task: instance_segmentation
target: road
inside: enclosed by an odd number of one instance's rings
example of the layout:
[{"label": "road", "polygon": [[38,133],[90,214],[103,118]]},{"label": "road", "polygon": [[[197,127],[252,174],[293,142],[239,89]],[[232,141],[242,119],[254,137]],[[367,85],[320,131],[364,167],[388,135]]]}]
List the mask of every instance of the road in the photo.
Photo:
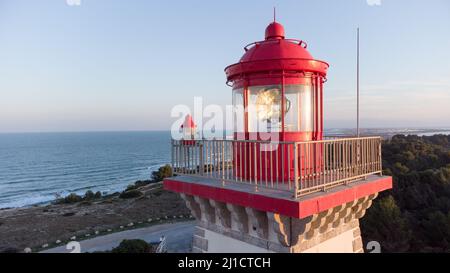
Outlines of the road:
[{"label": "road", "polygon": [[[110,234],[80,241],[80,252],[86,252],[103,251],[110,250],[119,245],[122,240],[127,239],[141,239],[150,242],[160,241],[159,240],[161,236],[165,236],[167,244],[167,251],[172,253],[174,252],[183,253],[191,251],[192,239],[195,224],[194,221],[184,222],[169,224],[165,224],[130,230]],[[67,250],[65,245],[43,251],[40,253],[69,253],[73,250]]]}]

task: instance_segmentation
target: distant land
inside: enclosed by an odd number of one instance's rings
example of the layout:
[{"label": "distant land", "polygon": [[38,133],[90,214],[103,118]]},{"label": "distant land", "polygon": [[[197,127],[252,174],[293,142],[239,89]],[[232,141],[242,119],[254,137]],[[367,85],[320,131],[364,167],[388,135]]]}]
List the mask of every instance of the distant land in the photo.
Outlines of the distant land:
[{"label": "distant land", "polygon": [[[441,128],[364,128],[360,129],[360,136],[381,136],[386,139],[387,138],[391,138],[392,136],[401,134],[404,135],[409,135],[428,136],[442,134],[446,135],[450,133],[450,127],[445,127]],[[325,136],[353,136],[356,134],[356,130],[354,129],[325,129]]]}]

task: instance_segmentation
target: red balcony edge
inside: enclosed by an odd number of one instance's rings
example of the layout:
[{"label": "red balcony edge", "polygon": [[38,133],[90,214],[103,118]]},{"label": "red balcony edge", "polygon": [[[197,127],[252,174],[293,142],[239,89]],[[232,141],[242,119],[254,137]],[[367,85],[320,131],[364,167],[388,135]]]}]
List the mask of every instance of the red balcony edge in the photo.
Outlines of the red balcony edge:
[{"label": "red balcony edge", "polygon": [[246,207],[250,207],[262,211],[277,213],[287,216],[301,219],[321,212],[348,202],[392,188],[392,177],[385,176],[369,181],[356,182],[345,186],[341,186],[331,189],[326,192],[320,192],[306,195],[298,199],[291,199],[279,198],[262,194],[255,192],[246,192],[220,187],[181,181],[174,177],[165,179],[163,183],[165,190],[191,195]]}]

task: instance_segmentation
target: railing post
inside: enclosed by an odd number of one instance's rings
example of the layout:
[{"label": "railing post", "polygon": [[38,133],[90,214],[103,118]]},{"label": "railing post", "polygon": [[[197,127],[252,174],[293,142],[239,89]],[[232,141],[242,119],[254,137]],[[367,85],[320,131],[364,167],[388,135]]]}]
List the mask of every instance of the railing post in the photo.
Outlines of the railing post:
[{"label": "railing post", "polygon": [[172,171],[174,174],[175,170],[174,157],[174,141],[175,140],[171,139],[171,163]]},{"label": "railing post", "polygon": [[[257,169],[257,159],[256,161],[257,156],[256,145],[256,141],[253,146],[254,156],[253,154],[254,167],[254,171],[253,173],[255,185],[255,192],[258,192],[258,186]],[[250,174],[251,176],[251,173]]]},{"label": "railing post", "polygon": [[222,178],[222,182],[225,178],[225,140],[221,140],[221,149],[222,147],[221,156],[221,166]]},{"label": "railing post", "polygon": [[378,140],[378,147],[379,151],[378,155],[379,165],[380,176],[383,176],[382,161],[382,141],[381,136]]},{"label": "railing post", "polygon": [[361,141],[360,139],[356,139],[356,149],[357,147],[356,154],[356,169],[357,175],[361,175],[362,171],[361,162]]},{"label": "railing post", "polygon": [[202,177],[204,174],[204,168],[205,168],[204,164],[204,160],[203,147],[204,142],[203,140],[199,142],[199,166],[200,164],[199,168],[200,174]]},{"label": "railing post", "polygon": [[299,187],[298,184],[298,150],[297,143],[294,143],[294,192],[295,190],[294,197],[297,198],[298,196]]}]

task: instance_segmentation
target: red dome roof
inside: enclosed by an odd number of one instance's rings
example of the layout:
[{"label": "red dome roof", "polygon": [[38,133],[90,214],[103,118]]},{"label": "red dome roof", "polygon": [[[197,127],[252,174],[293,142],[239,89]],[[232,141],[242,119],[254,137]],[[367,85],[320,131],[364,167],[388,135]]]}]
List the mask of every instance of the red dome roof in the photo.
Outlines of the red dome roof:
[{"label": "red dome roof", "polygon": [[284,27],[280,24],[276,22],[272,22],[265,30],[265,40],[253,43],[245,47],[245,53],[237,64],[228,66],[225,70],[228,80],[240,75],[244,74],[278,70],[320,73],[321,75],[325,76],[329,65],[321,61],[315,60],[306,48],[307,46],[305,42],[299,40],[289,39],[285,39]]},{"label": "red dome roof", "polygon": [[185,119],[182,125],[181,124],[181,128],[188,128],[186,129],[196,128],[197,126],[194,122],[192,116],[188,114],[189,115],[186,115]]},{"label": "red dome roof", "polygon": [[246,52],[240,60],[240,62],[244,62],[277,59],[293,58],[304,59],[313,59],[312,55],[306,50],[306,44],[302,41],[289,39],[285,39],[284,27],[280,23],[274,22],[269,24],[265,31],[265,40],[260,42],[253,43],[246,47]]},{"label": "red dome roof", "polygon": [[300,41],[287,40],[283,38],[284,39],[270,40],[266,40],[262,42],[257,43],[252,47],[244,54],[240,60],[240,62],[258,61],[262,60],[285,59],[292,58],[301,59],[305,59],[312,60],[313,58],[311,54],[302,46],[305,44]]}]

